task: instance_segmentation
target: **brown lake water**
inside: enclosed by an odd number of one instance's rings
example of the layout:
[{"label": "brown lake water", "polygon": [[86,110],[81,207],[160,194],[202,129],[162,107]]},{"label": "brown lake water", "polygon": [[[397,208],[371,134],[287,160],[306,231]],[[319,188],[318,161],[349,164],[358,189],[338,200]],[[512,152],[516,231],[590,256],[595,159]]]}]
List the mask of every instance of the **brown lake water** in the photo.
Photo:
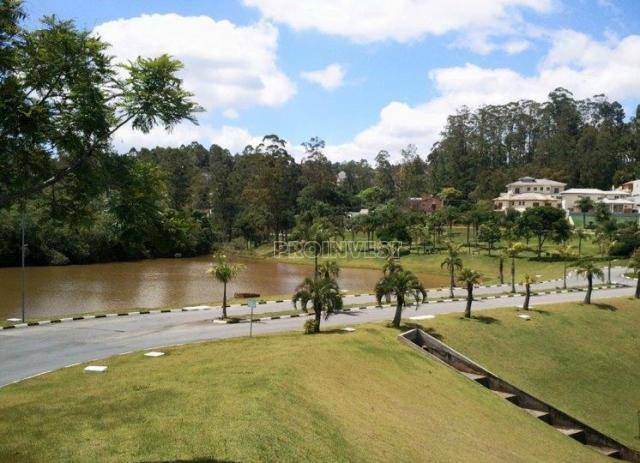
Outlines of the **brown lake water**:
[{"label": "brown lake water", "polygon": [[[205,272],[212,262],[209,256],[178,259],[160,259],[102,264],[38,267],[27,267],[26,272],[27,289],[26,308],[27,318],[135,308],[176,307],[222,301],[222,286]],[[236,258],[232,260],[244,264],[245,268],[228,288],[228,294],[231,298],[234,292],[254,292],[263,295],[289,295],[304,277],[312,276],[313,266]],[[21,307],[20,268],[0,268],[0,319],[19,316]],[[342,268],[339,281],[342,290],[371,292],[376,282],[381,276],[381,270]],[[447,278],[437,275],[418,275],[426,286],[444,286]]]}]

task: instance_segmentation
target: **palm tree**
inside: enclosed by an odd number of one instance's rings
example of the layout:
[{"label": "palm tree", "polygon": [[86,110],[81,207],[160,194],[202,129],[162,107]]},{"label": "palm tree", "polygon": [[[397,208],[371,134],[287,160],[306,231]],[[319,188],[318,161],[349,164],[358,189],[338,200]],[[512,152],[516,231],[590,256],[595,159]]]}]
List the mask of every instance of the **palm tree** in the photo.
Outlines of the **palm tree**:
[{"label": "palm tree", "polygon": [[313,250],[314,260],[314,275],[317,279],[318,273],[318,257],[322,252],[324,244],[334,237],[340,235],[338,229],[329,221],[325,218],[315,220],[311,225],[302,223],[297,225],[293,232],[294,237],[301,240],[305,243],[303,249],[309,249]]},{"label": "palm tree", "polygon": [[223,294],[222,317],[226,319],[227,317],[227,284],[231,281],[236,278],[244,266],[239,264],[230,264],[227,260],[225,255],[219,255],[214,257],[216,261],[206,272],[211,275],[219,282],[223,283]]},{"label": "palm tree", "polygon": [[524,278],[524,279],[522,283],[524,285],[525,289],[525,298],[523,304],[523,309],[525,310],[529,310],[529,306],[531,294],[531,284],[532,284],[536,282],[535,278],[525,273]]},{"label": "palm tree", "polygon": [[633,271],[633,277],[637,278],[635,294],[635,299],[640,299],[640,248],[636,248],[631,256],[629,260],[629,266]]},{"label": "palm tree", "polygon": [[568,244],[564,244],[557,247],[556,251],[558,256],[563,260],[563,289],[567,289],[567,261],[572,259],[577,256],[572,246]]},{"label": "palm tree", "polygon": [[308,301],[312,303],[315,317],[313,333],[319,333],[321,318],[324,312],[325,320],[333,313],[342,310],[343,304],[342,294],[336,281],[333,277],[329,276],[329,278],[311,278],[307,277],[296,289],[292,299],[295,308],[300,300],[302,309],[306,312]]},{"label": "palm tree", "polygon": [[515,260],[521,252],[527,248],[520,242],[516,242],[514,243],[510,243],[504,251],[507,257],[511,259],[511,292],[514,293],[516,292],[515,283]]},{"label": "palm tree", "polygon": [[463,262],[459,255],[459,252],[461,245],[457,245],[449,241],[446,243],[447,249],[447,257],[443,260],[441,264],[441,268],[447,268],[450,276],[450,297],[453,298],[454,297],[455,275],[455,270],[461,270],[463,266]]},{"label": "palm tree", "polygon": [[499,274],[500,284],[503,285],[504,283],[504,261],[508,256],[506,251],[507,250],[503,248],[499,256]]},{"label": "palm tree", "polygon": [[421,224],[417,224],[409,227],[408,231],[412,241],[412,248],[414,244],[418,245],[418,254],[421,245],[423,249],[423,253],[427,254],[426,253],[426,243],[428,239],[429,233],[429,229],[427,225]]},{"label": "palm tree", "polygon": [[602,280],[604,279],[604,275],[603,270],[596,266],[592,259],[584,258],[579,261],[576,267],[578,275],[584,275],[587,279],[588,285],[584,300],[584,304],[591,304],[591,296],[593,288],[593,278],[594,276]]},{"label": "palm tree", "polygon": [[458,275],[458,282],[466,287],[467,292],[467,296],[465,312],[465,317],[470,319],[471,315],[471,308],[473,300],[473,292],[474,286],[479,284],[481,281],[481,274],[471,269],[467,268],[463,268]]},{"label": "palm tree", "polygon": [[612,252],[615,248],[618,242],[608,237],[602,239],[602,245],[603,251],[607,258],[607,284],[611,284],[611,270],[613,258]]},{"label": "palm tree", "polygon": [[585,228],[587,224],[586,223],[586,214],[594,208],[594,202],[590,197],[586,196],[587,197],[582,197],[576,201],[576,204],[580,210],[582,214],[583,220],[583,228]]},{"label": "palm tree", "polygon": [[334,260],[330,260],[332,261],[327,261],[319,265],[318,270],[318,276],[325,279],[332,278],[337,280],[340,270],[338,263]]},{"label": "palm tree", "polygon": [[586,231],[582,228],[576,228],[574,232],[575,235],[578,239],[578,257],[581,257],[581,249],[582,241],[587,239],[590,237],[589,236]]},{"label": "palm tree", "polygon": [[400,269],[385,275],[377,282],[374,290],[378,304],[381,304],[382,297],[392,292],[396,298],[396,308],[392,324],[396,328],[400,327],[402,311],[406,304],[406,297],[413,297],[417,303],[426,300],[427,294],[425,289],[414,273],[406,270]]}]

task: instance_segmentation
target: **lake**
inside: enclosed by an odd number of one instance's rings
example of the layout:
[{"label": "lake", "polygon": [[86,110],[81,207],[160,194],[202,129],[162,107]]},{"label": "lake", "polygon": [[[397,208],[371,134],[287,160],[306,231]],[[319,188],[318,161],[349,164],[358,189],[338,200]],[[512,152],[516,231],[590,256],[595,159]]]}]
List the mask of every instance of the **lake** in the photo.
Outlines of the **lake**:
[{"label": "lake", "polygon": [[[101,264],[39,267],[26,268],[27,281],[26,318],[67,315],[87,312],[116,310],[134,308],[177,307],[222,301],[222,286],[205,272],[211,263],[211,256],[176,259],[159,259]],[[265,295],[290,295],[303,278],[313,274],[313,266],[238,258],[232,259],[247,266],[228,288],[228,294],[231,298],[234,292],[253,292]],[[20,268],[0,268],[0,318],[20,317]],[[352,291],[371,292],[376,282],[381,276],[381,270],[342,268],[339,281],[341,288]],[[446,278],[438,275],[419,275],[424,284],[431,287],[446,285]]]}]

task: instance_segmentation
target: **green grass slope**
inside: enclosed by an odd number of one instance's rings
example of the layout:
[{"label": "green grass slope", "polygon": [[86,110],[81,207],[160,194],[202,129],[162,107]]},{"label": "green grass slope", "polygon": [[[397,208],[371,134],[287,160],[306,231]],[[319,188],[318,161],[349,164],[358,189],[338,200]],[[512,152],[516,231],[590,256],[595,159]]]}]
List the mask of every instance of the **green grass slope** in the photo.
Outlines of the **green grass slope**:
[{"label": "green grass slope", "polygon": [[166,356],[153,360],[138,353],[115,357],[96,363],[110,366],[105,375],[84,374],[81,366],[56,371],[0,390],[0,461],[216,461],[294,461],[353,462],[364,461],[585,462],[606,460],[439,363],[423,357],[397,341],[397,331],[377,325],[359,326],[355,333],[326,333],[309,337],[299,333],[223,341],[169,349]]},{"label": "green grass slope", "polygon": [[504,309],[482,312],[476,320],[464,320],[458,315],[443,316],[424,324],[443,337],[443,341],[510,382],[585,422],[635,448],[640,448],[638,413],[640,403],[640,301],[620,298],[598,301],[597,305],[586,306],[578,303],[540,306],[541,310],[531,312],[532,319],[526,322],[518,318],[514,309]]}]

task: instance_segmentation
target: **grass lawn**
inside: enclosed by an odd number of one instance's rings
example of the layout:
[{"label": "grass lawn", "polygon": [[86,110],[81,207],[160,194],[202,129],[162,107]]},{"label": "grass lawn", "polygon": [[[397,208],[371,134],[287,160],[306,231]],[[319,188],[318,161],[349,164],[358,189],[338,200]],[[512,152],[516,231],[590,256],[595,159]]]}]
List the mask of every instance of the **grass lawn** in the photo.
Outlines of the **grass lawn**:
[{"label": "grass lawn", "polygon": [[110,366],[106,375],[85,374],[79,365],[0,389],[0,461],[168,461],[203,459],[197,461],[373,461],[576,462],[607,461],[601,457],[436,361],[422,357],[396,340],[397,331],[380,325],[362,325],[353,333],[331,332],[309,337],[298,333],[221,341],[166,349],[167,355],[157,359],[144,358],[141,353],[117,356],[96,363]]},{"label": "grass lawn", "polygon": [[637,449],[640,448],[637,413],[640,408],[640,371],[637,367],[640,362],[640,302],[632,299],[619,298],[608,300],[599,300],[597,305],[567,304],[552,306],[541,306],[541,310],[531,312],[532,320],[526,322],[516,317],[514,309],[501,309],[481,313],[491,317],[483,322],[463,320],[459,315],[443,316],[422,324],[435,330],[447,343],[503,378],[581,420]]},{"label": "grass lawn", "polygon": [[[613,217],[617,222],[619,224],[623,224],[627,223],[638,222],[638,214],[628,214],[626,215],[613,215]],[[576,227],[580,228],[584,227],[584,223],[582,214],[571,214],[571,218],[573,222]],[[592,214],[586,214],[586,220],[587,224],[591,224],[595,225],[595,216]]]},{"label": "grass lawn", "polygon": [[[447,277],[446,270],[441,268],[441,263],[446,255],[442,252],[431,254],[423,254],[419,246],[415,246],[411,254],[401,258],[402,264],[408,269],[420,274],[424,283],[431,287],[439,287],[447,284]],[[490,257],[486,249],[473,246],[474,238],[471,232],[472,251],[471,255],[466,247],[461,248],[461,255],[465,267],[469,267],[482,273],[484,283],[495,283],[499,281],[499,259],[500,249],[505,243],[497,243]],[[521,281],[525,274],[534,275],[540,275],[540,279],[553,279],[562,277],[563,265],[561,261],[550,262],[537,260],[534,252],[528,251],[516,259],[516,281]],[[342,267],[366,268],[381,269],[384,263],[384,259],[378,258],[334,255],[320,258],[320,263],[324,260],[336,260]],[[271,259],[282,262],[313,265],[313,258],[298,254],[276,257],[272,256],[273,246],[270,242],[252,251],[248,256]],[[582,256],[593,256],[601,259],[598,248],[590,236],[582,241]],[[466,227],[454,227],[450,239],[458,243],[466,243]],[[555,243],[548,241],[543,247],[543,252],[550,252],[558,247]],[[510,263],[505,260],[504,273],[506,283],[510,277]],[[578,244],[577,239],[571,238],[569,242],[577,252]],[[531,239],[529,244],[530,248],[535,248],[535,239]],[[614,265],[622,265],[624,260],[615,260]],[[351,240],[350,234],[346,234],[344,239]]]}]

